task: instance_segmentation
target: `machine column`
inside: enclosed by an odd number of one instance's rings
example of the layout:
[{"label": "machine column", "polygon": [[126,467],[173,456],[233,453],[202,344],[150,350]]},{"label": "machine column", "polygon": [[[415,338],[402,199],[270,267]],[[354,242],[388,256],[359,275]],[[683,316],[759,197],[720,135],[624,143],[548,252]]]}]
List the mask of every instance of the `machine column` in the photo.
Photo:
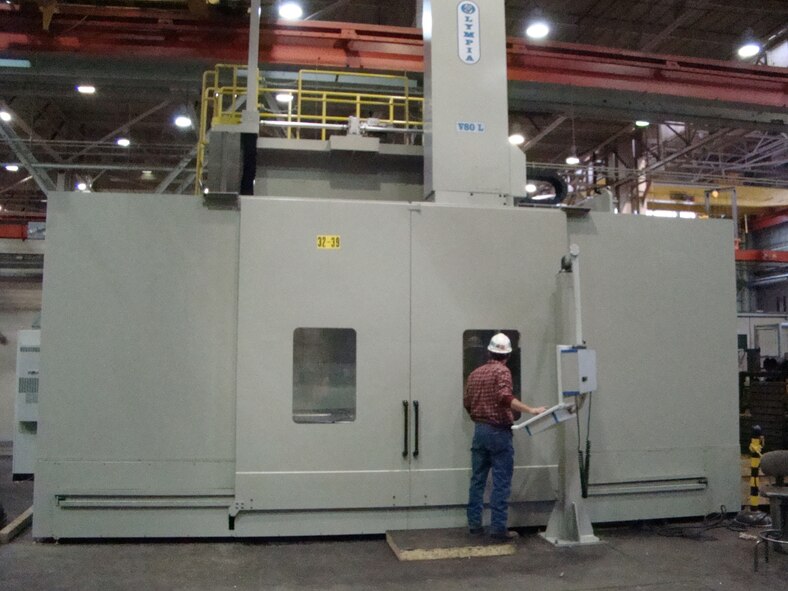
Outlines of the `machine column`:
[{"label": "machine column", "polygon": [[425,198],[447,203],[505,204],[504,195],[510,193],[510,167],[511,147],[507,141],[508,123],[505,18],[503,1],[469,1],[452,2],[425,0],[423,4],[423,24],[425,51]]}]

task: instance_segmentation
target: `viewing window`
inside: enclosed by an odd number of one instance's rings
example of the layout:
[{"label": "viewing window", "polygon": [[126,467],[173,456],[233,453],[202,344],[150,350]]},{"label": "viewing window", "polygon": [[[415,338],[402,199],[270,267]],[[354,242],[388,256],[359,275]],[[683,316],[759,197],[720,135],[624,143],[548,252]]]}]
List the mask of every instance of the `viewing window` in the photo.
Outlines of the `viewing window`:
[{"label": "viewing window", "polygon": [[356,331],[352,329],[336,328],[297,328],[294,332],[293,343],[293,420],[297,423],[340,423],[356,421]]},{"label": "viewing window", "polygon": [[463,390],[468,377],[473,370],[485,364],[489,360],[488,346],[492,337],[499,332],[503,332],[511,341],[513,349],[507,364],[512,373],[513,393],[516,398],[521,399],[521,351],[519,343],[520,336],[519,331],[513,330],[481,329],[477,330],[466,330],[463,334]]}]

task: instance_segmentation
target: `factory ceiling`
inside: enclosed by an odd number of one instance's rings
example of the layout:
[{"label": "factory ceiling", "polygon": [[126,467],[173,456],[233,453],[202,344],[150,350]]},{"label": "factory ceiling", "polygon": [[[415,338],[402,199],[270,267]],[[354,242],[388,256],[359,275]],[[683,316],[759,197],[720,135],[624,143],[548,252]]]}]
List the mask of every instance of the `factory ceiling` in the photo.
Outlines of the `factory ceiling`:
[{"label": "factory ceiling", "polygon": [[[248,2],[233,0],[127,0],[36,0],[4,0],[0,5],[0,60],[29,60],[30,68],[0,67],[0,111],[6,111],[13,119],[0,125],[0,164],[18,164],[19,170],[0,169],[0,205],[5,216],[34,217],[45,212],[46,198],[42,188],[72,188],[82,181],[95,191],[193,192],[202,73],[219,62],[245,62]],[[726,110],[709,108],[709,101],[655,100],[647,94],[606,93],[598,88],[568,92],[560,85],[512,84],[510,90],[511,126],[525,136],[528,162],[565,171],[564,161],[574,143],[585,167],[594,169],[583,181],[590,184],[602,177],[628,183],[639,166],[647,168],[648,182],[757,185],[784,189],[788,186],[788,128],[785,117],[773,117],[772,110],[786,112],[788,70],[780,70],[788,41],[788,4],[782,0],[585,0],[506,1],[508,36],[523,39],[525,27],[538,8],[553,28],[544,48],[567,43],[608,48],[630,55],[697,58],[713,69],[712,60],[769,66],[758,69],[757,76],[768,77],[783,100],[765,114],[752,105]],[[395,34],[417,46],[419,11],[416,0],[304,0],[307,20],[349,23],[338,29],[351,38],[354,25],[370,27],[380,34]],[[745,63],[736,57],[736,48],[746,33],[762,41],[763,51]],[[260,64],[270,78],[281,85],[295,65],[280,62]],[[263,27],[275,28],[276,2],[262,1]],[[181,129],[172,124],[176,116],[188,116],[195,124]],[[96,86],[92,96],[75,91],[79,84]],[[634,119],[649,117],[651,126],[636,129]],[[420,89],[420,66],[408,73]],[[318,52],[303,66],[322,65]],[[128,146],[117,145],[120,137],[130,140]]]}]

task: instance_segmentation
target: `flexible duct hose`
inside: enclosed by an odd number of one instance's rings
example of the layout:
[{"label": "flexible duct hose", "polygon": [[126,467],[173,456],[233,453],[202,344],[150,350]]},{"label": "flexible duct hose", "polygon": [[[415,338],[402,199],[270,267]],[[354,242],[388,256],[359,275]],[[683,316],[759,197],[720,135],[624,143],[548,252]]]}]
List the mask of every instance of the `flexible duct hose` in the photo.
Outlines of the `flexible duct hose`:
[{"label": "flexible duct hose", "polygon": [[528,181],[539,181],[549,183],[555,190],[555,197],[549,200],[545,199],[535,200],[529,197],[521,200],[526,203],[532,203],[546,205],[554,205],[562,203],[567,195],[567,187],[566,183],[558,174],[555,170],[535,168],[527,170]]}]

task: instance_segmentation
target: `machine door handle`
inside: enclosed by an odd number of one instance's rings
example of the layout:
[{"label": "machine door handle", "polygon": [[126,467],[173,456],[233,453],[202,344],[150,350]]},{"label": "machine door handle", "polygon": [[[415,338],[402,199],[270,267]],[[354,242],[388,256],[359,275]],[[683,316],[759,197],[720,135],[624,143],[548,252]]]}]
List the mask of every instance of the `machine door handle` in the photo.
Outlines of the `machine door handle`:
[{"label": "machine door handle", "polygon": [[419,453],[419,401],[415,400],[417,401],[413,401],[414,415],[414,430],[415,432],[413,457],[418,457]]},{"label": "machine door handle", "polygon": [[402,401],[403,406],[404,426],[404,445],[402,453],[402,457],[405,458],[408,456],[409,450],[409,403],[406,399]]}]

